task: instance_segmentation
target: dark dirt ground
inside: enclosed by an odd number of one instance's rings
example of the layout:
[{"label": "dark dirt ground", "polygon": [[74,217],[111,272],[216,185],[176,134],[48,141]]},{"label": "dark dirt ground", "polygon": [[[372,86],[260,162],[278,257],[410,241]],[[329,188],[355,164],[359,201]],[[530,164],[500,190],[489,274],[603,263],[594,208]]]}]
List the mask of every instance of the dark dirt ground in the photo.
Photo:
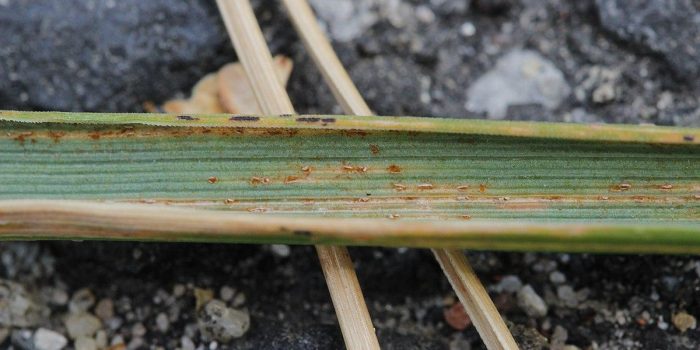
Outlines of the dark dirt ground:
[{"label": "dark dirt ground", "polygon": [[[700,127],[698,71],[692,62],[700,62],[700,49],[696,46],[700,25],[677,26],[676,15],[700,23],[699,2],[678,0],[679,11],[663,10],[665,1],[640,1],[648,7],[627,9],[628,23],[644,23],[649,13],[669,21],[651,21],[652,39],[647,28],[621,28],[603,12],[607,5],[619,5],[625,1],[449,0],[418,1],[358,0],[349,16],[331,19],[323,8],[342,12],[349,1],[314,1],[325,21],[340,57],[373,110],[382,115],[480,117],[577,122],[651,123]],[[68,312],[65,297],[88,287],[98,301],[108,299],[114,303],[114,315],[101,326],[109,344],[123,342],[131,349],[336,349],[344,346],[313,247],[292,247],[290,255],[275,253],[269,246],[241,245],[100,243],[87,242],[39,242],[0,244],[0,275],[38,295],[37,302],[51,311],[37,326],[0,329],[7,336],[0,347],[10,349],[36,349],[28,338],[40,327],[67,334],[61,318]],[[159,102],[187,91],[203,75],[235,57],[212,3],[194,1],[168,7],[169,2],[154,1],[134,6],[145,14],[142,18],[125,11],[111,24],[101,2],[95,12],[83,11],[88,1],[74,0],[56,8],[45,1],[1,0],[0,5],[0,32],[9,33],[0,39],[0,109],[136,111],[147,101]],[[475,268],[524,348],[583,349],[700,349],[700,332],[694,328],[682,333],[671,319],[678,313],[700,315],[700,259],[692,256],[659,256],[467,252]],[[444,313],[456,299],[429,250],[353,248],[351,252],[383,349],[483,349],[473,326],[459,332],[446,323]],[[552,108],[529,102],[509,107],[504,117],[466,110],[469,89],[507,53],[522,49],[534,51],[556,67],[571,91]],[[340,113],[277,2],[266,1],[256,7],[273,52],[290,56],[296,64],[287,88],[299,113]],[[228,301],[250,311],[250,331],[228,344],[203,340],[196,326],[194,288],[211,289],[219,299],[224,286],[246,294]],[[549,307],[544,317],[529,317],[517,302],[516,291],[529,284]],[[104,54],[87,57],[79,49],[94,38],[83,29],[108,27],[115,31],[106,52],[98,45],[87,45]],[[675,37],[691,47],[681,66],[673,56],[682,50],[668,42]],[[147,36],[139,41],[119,36],[132,31]],[[152,44],[163,34],[173,46]],[[104,22],[90,22],[91,13],[100,13]],[[29,44],[37,31],[44,44]],[[53,26],[72,30],[38,31]],[[168,327],[156,320],[164,312]],[[70,53],[73,63],[58,59]],[[78,12],[87,18],[70,21]],[[99,60],[113,63],[90,65]]]}]

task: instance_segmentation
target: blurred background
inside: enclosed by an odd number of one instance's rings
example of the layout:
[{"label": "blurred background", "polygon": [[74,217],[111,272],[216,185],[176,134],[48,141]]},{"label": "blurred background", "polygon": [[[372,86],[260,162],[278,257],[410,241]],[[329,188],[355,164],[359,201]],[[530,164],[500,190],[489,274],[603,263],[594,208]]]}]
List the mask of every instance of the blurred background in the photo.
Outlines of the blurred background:
[{"label": "blurred background", "polygon": [[[312,0],[312,4],[342,61],[373,111],[381,115],[585,122],[647,123],[700,127],[700,0],[424,0]],[[4,349],[336,349],[344,346],[315,252],[312,247],[72,242],[0,243],[0,347]],[[158,110],[168,100],[186,98],[200,78],[237,59],[213,1],[113,0],[0,0],[0,109],[123,112]],[[697,257],[467,252],[523,349],[698,349],[700,345],[695,316],[700,314],[700,261]],[[382,346],[386,349],[479,349],[484,346],[428,250],[353,248],[351,252]],[[294,63],[287,87],[298,113],[341,113],[277,1],[253,1],[272,53],[286,55]],[[214,298],[238,313],[224,317],[197,310],[197,303]],[[238,323],[243,313],[250,318],[250,326],[240,338],[215,324]]]}]

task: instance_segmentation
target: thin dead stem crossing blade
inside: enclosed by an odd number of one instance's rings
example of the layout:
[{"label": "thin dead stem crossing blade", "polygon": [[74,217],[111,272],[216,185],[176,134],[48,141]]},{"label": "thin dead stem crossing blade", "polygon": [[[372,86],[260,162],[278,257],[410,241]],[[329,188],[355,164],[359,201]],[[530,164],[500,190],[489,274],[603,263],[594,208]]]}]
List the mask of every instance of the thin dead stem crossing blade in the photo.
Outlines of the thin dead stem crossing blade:
[{"label": "thin dead stem crossing blade", "polygon": [[[236,0],[232,1],[218,0],[217,3],[238,54],[255,93],[259,105],[264,113],[275,114],[295,114],[292,104],[274,70],[272,58],[266,46],[264,38],[255,18],[250,3],[246,0]],[[337,246],[317,246],[316,248],[336,312],[347,348],[352,349],[378,349],[379,345],[349,253],[345,247]],[[290,182],[288,177],[284,182]]]},{"label": "thin dead stem crossing blade", "polygon": [[[440,265],[475,325],[488,349],[517,349],[517,345],[489,296],[472,270],[466,258],[460,251],[443,249],[432,249]],[[357,90],[329,43],[325,38],[317,23],[309,4],[304,0],[282,0],[292,20],[304,43],[334,94],[346,113],[364,116],[373,114]],[[380,148],[376,146],[371,151],[378,153]],[[396,187],[406,191],[405,184]],[[469,186],[462,186],[461,189],[467,190]]]}]

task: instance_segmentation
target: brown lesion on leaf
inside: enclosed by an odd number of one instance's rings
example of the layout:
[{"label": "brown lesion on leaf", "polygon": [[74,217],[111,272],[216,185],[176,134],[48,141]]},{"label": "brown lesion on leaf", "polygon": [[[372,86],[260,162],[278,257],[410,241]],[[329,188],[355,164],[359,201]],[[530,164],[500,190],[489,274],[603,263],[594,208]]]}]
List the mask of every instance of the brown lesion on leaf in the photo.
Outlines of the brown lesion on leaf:
[{"label": "brown lesion on leaf", "polygon": [[48,131],[48,136],[55,142],[53,143],[58,143],[63,136],[65,136],[65,132],[55,131]]},{"label": "brown lesion on leaf", "polygon": [[253,185],[269,184],[271,182],[270,178],[266,177],[262,177],[254,176],[252,178],[251,176],[250,183]]},{"label": "brown lesion on leaf", "polygon": [[399,191],[403,191],[407,189],[407,186],[402,184],[396,183],[392,185],[394,190]]},{"label": "brown lesion on leaf", "polygon": [[455,188],[459,191],[466,191],[471,187],[468,185],[460,185]]},{"label": "brown lesion on leaf", "polygon": [[658,188],[662,190],[669,190],[673,189],[673,185],[671,184],[661,184],[663,185],[659,185]]},{"label": "brown lesion on leaf", "polygon": [[245,209],[249,212],[258,213],[264,213],[268,211],[270,209],[263,207],[253,207],[255,208],[251,208]]},{"label": "brown lesion on leaf", "polygon": [[397,173],[401,173],[402,169],[400,166],[393,164],[392,164],[387,167],[387,171],[390,173],[396,174]]},{"label": "brown lesion on leaf", "polygon": [[369,146],[370,150],[373,155],[378,155],[380,153],[380,149],[378,145],[374,144],[370,144]]},{"label": "brown lesion on leaf", "polygon": [[218,182],[218,178],[214,176],[210,176],[212,177],[209,177],[207,181],[211,184],[214,184]]},{"label": "brown lesion on leaf", "polygon": [[[18,142],[21,144],[19,145],[24,145],[26,139],[34,135],[34,132],[21,132],[15,136],[14,137],[13,139]],[[37,142],[33,139],[32,140],[33,142]]]},{"label": "brown lesion on leaf", "polygon": [[342,171],[348,173],[365,173],[368,171],[368,167],[366,166],[343,165],[341,168]]},{"label": "brown lesion on leaf", "polygon": [[187,115],[180,115],[176,117],[179,120],[189,121],[193,121],[200,120],[198,119],[200,118]]},{"label": "brown lesion on leaf", "polygon": [[683,138],[684,141],[687,142],[691,142],[695,141],[695,137],[692,135],[684,135]]},{"label": "brown lesion on leaf", "polygon": [[632,187],[632,185],[626,182],[624,182],[617,184],[612,184],[614,185],[610,186],[610,191],[615,192],[621,192],[630,190]]},{"label": "brown lesion on leaf", "polygon": [[422,184],[418,184],[417,187],[420,190],[430,190],[434,189],[434,185],[430,183],[420,183]]},{"label": "brown lesion on leaf", "polygon": [[292,175],[288,176],[287,176],[284,181],[284,184],[288,184],[297,182],[301,179],[300,178],[296,176],[290,176]]},{"label": "brown lesion on leaf", "polygon": [[481,193],[485,193],[487,189],[487,188],[486,184],[482,183],[479,186],[479,192]]}]

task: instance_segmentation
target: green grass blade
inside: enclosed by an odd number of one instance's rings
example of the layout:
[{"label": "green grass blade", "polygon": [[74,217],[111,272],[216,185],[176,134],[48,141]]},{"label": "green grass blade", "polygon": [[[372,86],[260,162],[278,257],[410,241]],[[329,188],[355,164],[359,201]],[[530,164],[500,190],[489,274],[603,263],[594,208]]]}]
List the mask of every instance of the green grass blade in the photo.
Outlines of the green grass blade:
[{"label": "green grass blade", "polygon": [[[211,209],[217,215],[237,215],[259,221],[254,231],[232,234],[173,230],[138,239],[209,241],[315,243],[398,246],[466,247],[475,249],[660,252],[697,252],[700,248],[700,134],[698,129],[619,125],[591,125],[384,117],[305,116],[285,117],[180,116],[161,114],[99,114],[1,111],[0,124],[0,238],[92,238],[91,234],[62,235],[25,229],[35,217],[10,214],[11,200],[86,200],[157,203]],[[271,236],[260,234],[271,218],[318,226],[311,236],[297,236],[281,229]],[[339,233],[330,229],[339,223],[354,230]],[[98,238],[125,239],[115,233]],[[6,217],[21,218],[22,225]]]}]

